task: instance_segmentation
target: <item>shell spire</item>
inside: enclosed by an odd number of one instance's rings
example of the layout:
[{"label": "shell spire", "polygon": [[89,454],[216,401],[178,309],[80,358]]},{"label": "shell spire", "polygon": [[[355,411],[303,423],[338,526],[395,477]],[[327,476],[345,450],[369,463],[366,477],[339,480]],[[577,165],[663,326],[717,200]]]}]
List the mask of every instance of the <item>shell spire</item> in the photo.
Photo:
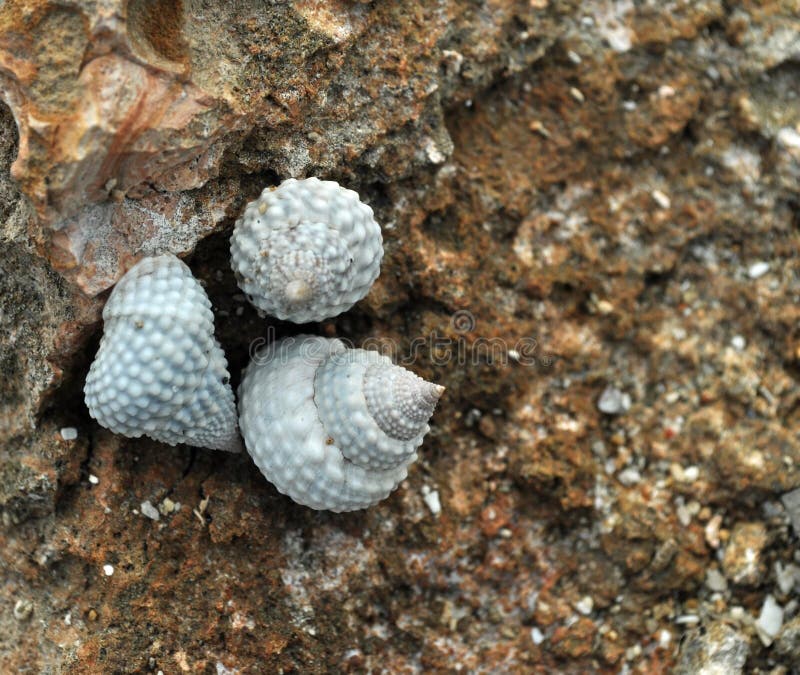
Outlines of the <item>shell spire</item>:
[{"label": "shell spire", "polygon": [[265,189],[259,198],[249,203],[237,221],[231,241],[231,263],[239,285],[253,304],[268,315],[298,323],[320,321],[340,314],[366,295],[379,273],[383,252],[381,231],[369,206],[361,202],[357,194],[332,182],[309,178],[304,180],[288,179],[275,189]]},{"label": "shell spire", "polygon": [[211,304],[202,287],[185,264],[172,254],[142,259],[116,285],[103,311],[104,334],[84,387],[86,404],[92,417],[115,433],[134,438],[144,435],[171,445],[180,443],[235,452],[241,449],[234,398],[224,353],[215,338]]},{"label": "shell spire", "polygon": [[379,427],[389,436],[396,439],[408,440],[427,431],[427,424],[444,389],[442,386],[429,382],[401,367],[381,362],[369,366],[364,373],[363,389],[368,410]]},{"label": "shell spire", "polygon": [[347,511],[365,508],[385,498],[406,477],[408,466],[416,460],[416,452],[429,428],[428,423],[444,387],[426,381],[374,351],[347,349],[340,340],[305,335],[283,339],[258,353],[247,369],[240,388],[240,422],[247,449],[267,479],[297,502],[318,509]]}]

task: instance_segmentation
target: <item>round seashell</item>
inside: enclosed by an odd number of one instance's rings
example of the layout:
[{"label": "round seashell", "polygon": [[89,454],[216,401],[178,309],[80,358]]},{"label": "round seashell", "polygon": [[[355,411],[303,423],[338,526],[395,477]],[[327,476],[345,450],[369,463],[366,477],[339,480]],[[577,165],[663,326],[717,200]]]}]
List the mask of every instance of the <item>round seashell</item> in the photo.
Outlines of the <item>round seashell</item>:
[{"label": "round seashell", "polygon": [[417,457],[416,452],[429,428],[428,421],[444,388],[426,381],[374,351],[347,348],[340,340],[303,335],[284,339],[266,347],[256,354],[247,369],[239,390],[240,425],[246,448],[263,474],[280,492],[309,507],[340,512],[366,508],[386,498],[406,476],[408,467]]},{"label": "round seashell", "polygon": [[267,314],[297,323],[320,321],[342,313],[367,294],[379,273],[383,251],[381,231],[370,207],[360,201],[357,193],[332,182],[309,178],[303,180],[287,179],[277,188],[266,188],[259,198],[249,203],[236,223],[231,242],[231,264],[240,287],[255,306]]},{"label": "round seashell", "polygon": [[215,337],[211,304],[203,288],[183,262],[172,254],[143,259],[130,269],[114,288],[103,310],[104,334],[84,387],[85,400],[92,418],[115,433],[134,438],[144,435],[171,445],[180,443],[235,452],[241,449],[234,398],[225,356]]}]

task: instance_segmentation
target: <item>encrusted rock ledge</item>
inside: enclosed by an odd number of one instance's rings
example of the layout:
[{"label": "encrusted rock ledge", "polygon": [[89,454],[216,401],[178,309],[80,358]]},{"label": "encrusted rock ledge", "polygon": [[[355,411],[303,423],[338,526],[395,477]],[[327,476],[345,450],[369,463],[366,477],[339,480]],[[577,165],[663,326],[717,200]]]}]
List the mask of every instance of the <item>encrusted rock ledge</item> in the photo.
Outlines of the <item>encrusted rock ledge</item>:
[{"label": "encrusted rock ledge", "polygon": [[[444,2],[85,0],[7,0],[0,13],[0,213],[0,672],[450,672],[455,662],[470,672],[741,672],[784,672],[800,661],[798,621],[800,497],[800,263],[797,253],[800,194],[800,22],[796,3],[454,0]],[[274,339],[298,329],[260,318],[240,293],[229,265],[230,228],[245,203],[286,177],[330,178],[359,191],[382,226],[386,252],[377,284],[347,315],[303,330],[385,347],[417,374],[448,387],[419,460],[391,498],[367,511],[338,516],[298,507],[264,480],[248,458],[113,436],[90,421],[80,392],[99,338],[101,310],[110,288],[139,257],[164,250],[182,255],[208,291],[235,388],[255,339]]]}]

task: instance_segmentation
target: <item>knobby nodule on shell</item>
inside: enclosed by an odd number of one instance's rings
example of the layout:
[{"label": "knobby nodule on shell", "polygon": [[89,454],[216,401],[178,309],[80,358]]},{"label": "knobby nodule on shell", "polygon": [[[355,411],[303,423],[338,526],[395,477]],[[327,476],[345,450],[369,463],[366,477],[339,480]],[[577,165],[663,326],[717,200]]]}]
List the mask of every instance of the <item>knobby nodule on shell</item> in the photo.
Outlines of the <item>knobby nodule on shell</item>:
[{"label": "knobby nodule on shell", "polygon": [[144,435],[171,445],[180,443],[235,452],[241,449],[234,397],[224,354],[214,335],[214,319],[208,297],[187,266],[174,255],[163,255],[143,259],[128,271],[115,287],[103,311],[104,333],[97,354],[88,374],[84,390],[86,403],[92,417],[115,433],[134,438]]},{"label": "knobby nodule on shell", "polygon": [[344,312],[366,295],[379,273],[383,251],[381,231],[370,207],[360,201],[357,193],[339,186],[336,182],[309,178],[303,180],[287,179],[276,188],[266,188],[259,198],[249,203],[236,223],[231,242],[231,264],[239,285],[252,303],[266,314],[297,323],[321,321]]},{"label": "knobby nodule on shell", "polygon": [[428,422],[444,388],[426,381],[374,351],[347,348],[341,340],[306,335],[281,339],[256,353],[247,369],[239,389],[240,425],[246,448],[264,475],[280,492],[309,507],[340,512],[366,508],[387,497],[407,475],[407,468],[417,458],[416,451],[429,429]]}]

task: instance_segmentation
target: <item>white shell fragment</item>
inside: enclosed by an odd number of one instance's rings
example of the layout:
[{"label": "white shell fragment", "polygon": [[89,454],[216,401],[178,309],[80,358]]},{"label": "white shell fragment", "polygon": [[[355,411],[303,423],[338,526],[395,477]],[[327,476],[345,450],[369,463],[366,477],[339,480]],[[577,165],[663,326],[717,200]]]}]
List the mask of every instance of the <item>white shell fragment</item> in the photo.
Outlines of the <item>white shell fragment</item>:
[{"label": "white shell fragment", "polygon": [[287,179],[278,188],[266,188],[259,198],[249,203],[236,224],[231,242],[231,263],[239,285],[253,304],[267,314],[297,323],[319,321],[341,314],[366,295],[379,273],[383,252],[381,231],[370,207],[360,201],[357,193],[339,186],[336,182],[310,178],[303,180]]},{"label": "white shell fragment", "polygon": [[84,387],[86,404],[93,418],[115,433],[134,438],[144,435],[171,445],[181,443],[220,450],[237,451],[242,447],[237,430],[236,409],[225,356],[214,336],[214,325],[210,302],[204,290],[186,265],[172,254],[142,259],[116,285],[103,311],[104,334]]},{"label": "white shell fragment", "polygon": [[340,340],[304,335],[280,340],[257,353],[248,367],[240,388],[240,424],[247,449],[264,475],[280,492],[309,507],[340,512],[366,508],[385,498],[407,476],[407,467],[417,458],[416,451],[429,429],[428,421],[444,388],[426,381],[374,351],[347,348]]}]

